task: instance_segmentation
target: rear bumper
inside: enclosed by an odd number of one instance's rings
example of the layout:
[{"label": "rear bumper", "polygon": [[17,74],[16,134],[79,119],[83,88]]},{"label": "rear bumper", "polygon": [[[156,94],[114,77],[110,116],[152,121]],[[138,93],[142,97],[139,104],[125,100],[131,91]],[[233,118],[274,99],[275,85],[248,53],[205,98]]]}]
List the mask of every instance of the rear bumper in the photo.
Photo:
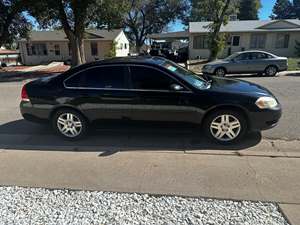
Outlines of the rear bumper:
[{"label": "rear bumper", "polygon": [[278,107],[274,109],[270,109],[262,110],[258,112],[251,112],[249,116],[250,122],[250,130],[256,131],[259,130],[265,130],[270,129],[276,126],[281,118],[282,112],[281,106],[279,105]]},{"label": "rear bumper", "polygon": [[24,119],[32,122],[39,123],[43,123],[48,122],[50,114],[50,110],[46,108],[40,107],[35,107],[30,103],[32,102],[25,101],[21,101],[20,106],[20,111]]}]

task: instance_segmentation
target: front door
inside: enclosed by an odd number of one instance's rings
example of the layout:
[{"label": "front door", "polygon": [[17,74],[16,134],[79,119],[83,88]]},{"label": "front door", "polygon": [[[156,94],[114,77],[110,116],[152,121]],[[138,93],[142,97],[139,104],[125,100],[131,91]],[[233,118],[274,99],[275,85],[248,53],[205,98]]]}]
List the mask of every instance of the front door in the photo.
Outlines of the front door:
[{"label": "front door", "polygon": [[[197,108],[189,106],[192,99],[192,92],[178,81],[164,72],[156,68],[136,65],[137,66],[130,66],[131,82],[131,87],[134,93],[139,94],[139,102],[132,107],[132,112],[131,117],[135,120],[167,121],[195,122],[199,118],[197,114]],[[178,90],[173,90],[174,84],[181,88]]]},{"label": "front door", "polygon": [[243,72],[243,73],[247,72],[251,72],[250,71],[249,65],[251,61],[251,57],[250,53],[242,53],[232,60],[228,66],[228,69],[230,73],[238,73]]}]

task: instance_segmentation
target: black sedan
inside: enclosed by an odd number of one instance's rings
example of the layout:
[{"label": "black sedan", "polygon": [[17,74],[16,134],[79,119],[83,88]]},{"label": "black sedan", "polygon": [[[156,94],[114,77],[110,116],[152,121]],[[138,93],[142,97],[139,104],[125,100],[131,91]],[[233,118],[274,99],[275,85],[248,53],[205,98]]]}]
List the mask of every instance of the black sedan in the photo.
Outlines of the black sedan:
[{"label": "black sedan", "polygon": [[40,79],[27,83],[22,90],[22,100],[20,105],[21,113],[25,119],[35,122],[47,121],[51,123],[56,132],[67,139],[74,140],[81,138],[86,134],[90,125],[100,119],[126,119],[147,121],[190,122],[200,124],[209,137],[221,143],[231,143],[241,139],[247,131],[268,129],[274,127],[278,122],[281,116],[281,107],[276,98],[266,89],[253,83],[232,79],[213,77],[201,77],[165,59],[157,57],[129,57],[125,58],[117,58],[94,62],[75,67],[60,75]]}]

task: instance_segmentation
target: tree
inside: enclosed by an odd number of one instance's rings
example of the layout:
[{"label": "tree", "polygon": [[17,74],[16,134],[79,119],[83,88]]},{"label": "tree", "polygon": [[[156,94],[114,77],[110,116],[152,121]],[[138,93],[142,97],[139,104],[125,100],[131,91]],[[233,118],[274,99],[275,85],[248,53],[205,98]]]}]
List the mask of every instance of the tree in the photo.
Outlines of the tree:
[{"label": "tree", "polygon": [[25,37],[27,33],[31,28],[30,24],[26,19],[23,14],[24,8],[24,0],[0,0],[0,47],[3,45],[11,45],[17,38],[21,37]]},{"label": "tree", "polygon": [[259,19],[258,14],[259,10],[262,6],[260,0],[240,0],[240,3],[238,17],[239,20],[257,20]]},{"label": "tree", "polygon": [[295,18],[300,19],[300,0],[293,0],[293,9],[295,17]]},{"label": "tree", "polygon": [[293,11],[293,6],[290,0],[277,0],[273,8],[273,12],[270,18],[274,20],[279,19],[290,19],[294,18]]},{"label": "tree", "polygon": [[124,22],[125,30],[130,41],[134,43],[136,47],[136,51],[139,52],[149,34],[162,32],[165,27],[171,22],[182,16],[187,9],[187,2],[182,0],[129,0],[130,9],[127,14]]},{"label": "tree", "polygon": [[[185,24],[188,25],[189,22],[211,21],[215,20],[216,16],[220,15],[220,11],[221,13],[222,9],[218,8],[224,6],[224,4],[228,4],[223,0],[190,0],[190,13],[183,19]],[[231,0],[226,11],[226,19],[228,15],[235,14],[238,12],[239,0]]]},{"label": "tree", "polygon": [[219,53],[224,49],[225,43],[225,39],[226,39],[225,35],[220,33],[221,26],[227,24],[229,16],[237,12],[239,3],[237,0],[191,0],[191,14],[189,22],[197,21],[195,22],[206,20],[211,22],[207,27],[209,30],[209,42],[210,54],[209,61],[216,59]]},{"label": "tree", "polygon": [[122,4],[125,0],[45,0],[41,1],[31,0],[27,0],[28,5],[28,9],[31,15],[35,17],[41,26],[43,28],[54,27],[58,27],[63,29],[70,43],[72,51],[72,65],[77,65],[85,62],[84,45],[83,41],[85,33],[85,28],[86,28],[92,25],[100,25],[109,29],[115,20],[111,18],[122,18],[124,4]]}]

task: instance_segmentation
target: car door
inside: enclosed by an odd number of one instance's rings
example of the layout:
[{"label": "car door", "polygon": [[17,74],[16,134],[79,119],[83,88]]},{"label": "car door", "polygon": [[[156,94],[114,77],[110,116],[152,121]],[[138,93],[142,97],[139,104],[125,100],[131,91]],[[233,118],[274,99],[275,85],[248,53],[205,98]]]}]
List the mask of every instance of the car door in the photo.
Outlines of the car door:
[{"label": "car door", "polygon": [[107,65],[103,66],[98,66],[86,69],[73,76],[64,82],[66,87],[75,96],[73,99],[72,104],[77,106],[89,119],[93,121],[99,119],[118,119],[130,117],[131,106],[135,101],[137,97],[134,92],[128,90],[129,85],[128,81],[129,75],[128,66],[118,65]]},{"label": "car door", "polygon": [[231,61],[228,67],[229,73],[245,73],[250,71],[249,68],[249,64],[251,59],[251,55],[248,53],[242,53],[236,57],[232,60]]},{"label": "car door", "polygon": [[[131,90],[139,96],[139,101],[132,108],[132,118],[136,120],[165,121],[171,121],[194,122],[197,120],[197,110],[189,105],[192,98],[192,91],[183,85],[179,80],[175,79],[167,73],[157,68],[149,66],[144,66],[134,65],[130,66]],[[175,87],[176,91],[172,86]]]},{"label": "car door", "polygon": [[269,62],[268,55],[262,52],[252,52],[251,55],[251,62],[249,64],[249,68],[250,72],[264,72],[264,71],[267,67]]}]

